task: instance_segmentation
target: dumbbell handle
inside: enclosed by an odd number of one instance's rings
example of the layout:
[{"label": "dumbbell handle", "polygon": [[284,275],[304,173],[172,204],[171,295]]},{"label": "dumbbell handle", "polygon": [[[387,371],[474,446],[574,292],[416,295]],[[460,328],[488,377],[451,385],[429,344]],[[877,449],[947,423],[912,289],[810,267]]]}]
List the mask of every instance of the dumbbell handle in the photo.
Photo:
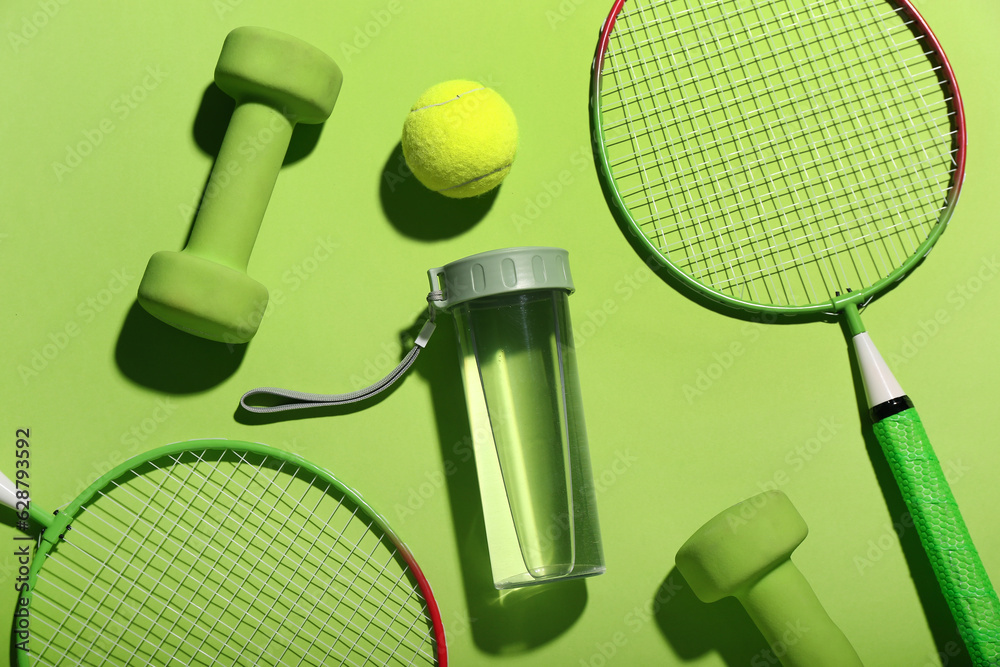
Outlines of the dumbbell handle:
[{"label": "dumbbell handle", "polygon": [[277,109],[255,101],[238,101],[216,160],[187,245],[185,250],[207,259],[240,271],[245,271],[276,180],[287,150],[294,124]]},{"label": "dumbbell handle", "polygon": [[782,564],[737,596],[770,645],[775,655],[785,667],[850,667],[863,665],[856,652],[844,634],[829,617],[809,584],[795,565],[786,559]]}]

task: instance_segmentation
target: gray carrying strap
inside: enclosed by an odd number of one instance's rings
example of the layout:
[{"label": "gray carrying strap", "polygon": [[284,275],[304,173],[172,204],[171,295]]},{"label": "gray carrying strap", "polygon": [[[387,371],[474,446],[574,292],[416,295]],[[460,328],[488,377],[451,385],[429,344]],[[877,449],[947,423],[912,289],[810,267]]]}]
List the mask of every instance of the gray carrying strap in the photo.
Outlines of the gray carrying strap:
[{"label": "gray carrying strap", "polygon": [[[268,387],[263,387],[251,390],[241,397],[240,404],[247,411],[260,414],[265,414],[298,409],[344,405],[358,402],[376,395],[388,388],[400,379],[415,361],[421,350],[425,347],[435,328],[434,318],[435,312],[433,305],[430,309],[430,318],[423,326],[415,341],[414,346],[401,361],[387,376],[368,387],[354,392],[328,395],[307,393]],[[266,406],[249,405],[249,399],[265,396],[281,399],[286,399],[290,402]]]}]

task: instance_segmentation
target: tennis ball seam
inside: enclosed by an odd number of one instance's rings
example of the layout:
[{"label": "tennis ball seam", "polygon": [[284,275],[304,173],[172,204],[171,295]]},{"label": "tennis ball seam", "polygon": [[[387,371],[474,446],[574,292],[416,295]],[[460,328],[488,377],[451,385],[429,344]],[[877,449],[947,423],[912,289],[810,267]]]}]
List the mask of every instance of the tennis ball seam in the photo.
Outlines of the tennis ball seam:
[{"label": "tennis ball seam", "polygon": [[436,85],[424,92],[407,114],[401,144],[407,165],[417,180],[430,190],[452,198],[465,198],[485,193],[497,187],[511,170],[517,148],[517,125],[510,106],[492,89],[478,82],[456,80]]},{"label": "tennis ball seam", "polygon": [[431,108],[446,105],[455,102],[465,95],[480,91],[485,90],[485,87],[479,87],[457,94],[453,97],[444,101],[426,105],[418,108],[411,109],[410,113],[416,113],[416,112]]},{"label": "tennis ball seam", "polygon": [[509,169],[513,163],[508,162],[508,163],[489,172],[468,180],[462,183],[451,186],[435,191],[440,193],[464,187],[500,172]]}]

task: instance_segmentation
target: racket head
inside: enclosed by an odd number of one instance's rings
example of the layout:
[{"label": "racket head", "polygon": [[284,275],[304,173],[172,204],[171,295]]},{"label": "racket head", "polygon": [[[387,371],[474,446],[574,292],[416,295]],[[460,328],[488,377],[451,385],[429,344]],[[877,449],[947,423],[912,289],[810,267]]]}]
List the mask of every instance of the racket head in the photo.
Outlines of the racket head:
[{"label": "racket head", "polygon": [[772,0],[750,4],[736,0],[616,0],[601,30],[592,70],[591,119],[598,169],[615,217],[651,259],[692,292],[737,310],[816,316],[863,304],[906,276],[928,253],[949,222],[964,179],[966,152],[965,118],[955,75],[936,37],[909,0]]},{"label": "racket head", "polygon": [[29,651],[18,650],[18,665],[83,664],[219,665],[224,664],[322,664],[448,665],[443,624],[433,592],[413,556],[384,519],[357,494],[326,471],[293,454],[256,443],[225,440],[199,440],[165,446],[124,462],[100,478],[71,503],[42,535],[29,574],[29,591],[18,604],[32,615]]}]

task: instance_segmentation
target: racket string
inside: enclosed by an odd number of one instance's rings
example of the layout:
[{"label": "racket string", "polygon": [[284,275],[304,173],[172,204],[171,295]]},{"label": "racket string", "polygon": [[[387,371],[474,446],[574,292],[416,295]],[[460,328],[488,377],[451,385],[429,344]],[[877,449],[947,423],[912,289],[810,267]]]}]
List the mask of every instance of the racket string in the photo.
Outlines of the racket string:
[{"label": "racket string", "polygon": [[[952,171],[956,164],[949,97],[942,100],[938,66],[929,62],[926,46],[902,52],[897,41],[914,42],[909,23],[894,9],[881,12],[863,4],[832,7],[825,2],[756,4],[751,11],[724,11],[734,3],[723,0],[705,5],[676,2],[625,10],[618,16],[605,59],[600,92],[607,163],[618,183],[617,192],[648,240],[684,272],[695,266],[699,275],[723,276],[721,284],[741,297],[748,291],[761,302],[760,287],[770,302],[796,302],[803,295],[789,286],[785,273],[798,273],[807,299],[822,298],[811,278],[816,277],[830,296],[857,281],[870,284],[910,256],[949,204],[943,195],[929,202],[930,192],[942,193],[940,181],[917,187],[925,171]],[[877,234],[869,212],[874,192],[891,216],[926,205],[927,213],[911,225],[893,224]],[[775,66],[728,57],[748,48],[759,49]],[[806,10],[817,13],[813,19],[829,24],[812,34],[798,31]],[[851,35],[836,59],[828,54],[830,35]],[[716,64],[705,75],[677,76],[679,68],[691,74],[700,61]],[[797,105],[798,117],[758,121],[783,115],[788,105]],[[702,29],[700,45],[677,38]],[[873,81],[868,65],[874,57],[880,80]],[[832,211],[838,219],[834,227],[821,223]],[[792,63],[780,63],[779,55],[797,53]],[[817,189],[832,206],[817,206]],[[809,104],[803,107],[797,88],[804,91]],[[812,237],[792,233],[813,228]],[[716,134],[717,125],[736,127]],[[818,267],[803,272],[803,263]],[[862,35],[855,29],[870,24]]]},{"label": "racket string", "polygon": [[[787,119],[778,118],[762,126],[765,130],[781,130],[786,137],[793,139],[815,130],[816,128],[806,126],[797,132],[786,133],[783,124]],[[663,150],[670,146],[671,141],[667,140],[662,143],[652,145],[648,150],[648,155],[658,159],[662,154]],[[637,160],[642,157],[642,152],[622,158],[617,164],[614,160],[610,163],[613,168]],[[708,115],[715,112],[725,111],[731,108],[731,104],[720,103],[717,107],[703,108],[702,115]],[[761,94],[772,94],[785,87],[784,83],[779,82],[760,91]],[[677,141],[686,142],[699,137],[699,133],[695,131],[677,137]],[[910,101],[916,94],[908,96],[902,96],[892,102],[902,108],[902,101]],[[750,134],[757,129],[747,130],[745,135],[736,134],[732,136],[733,140],[738,141],[744,138],[750,138]],[[813,107],[807,111],[812,114],[820,111],[821,107]],[[681,99],[676,106],[682,106],[691,100]],[[686,119],[677,119],[672,123],[665,123],[662,125],[678,124]],[[760,111],[758,115],[773,111],[775,109],[770,108]],[[682,176],[684,172],[672,172],[671,177]],[[608,140],[608,144],[613,146],[617,142],[612,138]],[[855,131],[855,135],[862,133],[867,128],[862,128]],[[826,91],[821,87],[815,90],[822,95]],[[674,154],[674,158],[686,156],[683,152],[678,154]],[[606,129],[611,130],[615,128],[615,124],[609,124]],[[735,86],[722,92],[731,92],[736,89]],[[622,191],[623,196],[627,196],[630,191]],[[837,84],[826,84],[831,88]],[[631,118],[622,122],[632,122]],[[879,129],[876,124],[872,129]],[[718,146],[709,145],[709,147],[717,148]],[[858,62],[846,64],[861,64]],[[662,93],[670,92],[665,89]],[[628,171],[623,173],[628,176]],[[835,71],[831,70],[828,74]]]},{"label": "racket string", "polygon": [[[148,638],[154,629],[159,630],[164,629],[171,635],[190,606],[195,602],[192,595],[183,607],[177,608],[167,605],[162,606],[159,613],[147,629],[143,639]],[[207,520],[207,515],[211,507],[220,501],[221,488],[205,506],[203,511],[196,521],[191,522],[193,530],[189,530],[180,546],[181,550],[189,548],[188,542],[195,536],[197,527]],[[178,514],[173,526],[162,528],[159,523],[166,515],[162,512],[153,524],[162,531],[162,540],[157,544],[156,552],[166,548],[168,539],[173,533],[182,518],[188,518],[189,514]],[[194,558],[199,562],[207,564],[210,570],[218,572],[222,571],[220,562],[224,552],[220,550],[216,558],[210,561],[206,560],[206,552],[210,543],[206,541],[204,545]],[[171,480],[171,476],[165,474],[154,492],[147,495],[148,500],[132,522],[138,522],[154,497],[160,497],[167,482]],[[184,642],[178,642],[173,651],[168,657],[168,664],[176,658],[178,652],[184,644],[190,644],[199,652],[204,652],[204,642],[197,644],[191,641],[192,633],[186,633]],[[188,469],[186,478],[176,482],[178,488],[171,492],[171,497],[176,500],[179,496],[179,492],[189,486],[195,469]],[[149,586],[154,592],[162,583],[162,579],[170,571],[164,566],[158,579]],[[174,619],[169,627],[163,628],[162,619],[169,608]],[[197,489],[192,492],[194,496],[201,496],[208,479],[203,479]],[[190,627],[197,627],[201,618],[208,606],[206,604],[199,615],[191,621]],[[149,572],[151,560],[141,566],[141,571]],[[248,644],[252,642],[251,638],[247,637]]]},{"label": "racket string", "polygon": [[[862,220],[869,231],[861,233],[847,233],[860,228],[846,216],[854,209],[843,210],[852,203],[848,202],[833,207],[818,209],[816,205],[831,199],[814,197],[810,205],[818,210],[812,215],[797,218],[798,223],[775,228],[787,239],[784,244],[764,244],[755,236],[747,234],[745,242],[735,247],[754,246],[754,255],[779,257],[783,252],[815,240],[815,234],[793,235],[797,228],[806,227],[812,222],[818,223],[831,217],[831,212],[841,219],[841,223],[827,224],[825,228],[829,234],[841,233],[846,239],[843,243],[830,245],[811,254],[801,255],[799,263],[818,262],[834,254],[865,246],[873,239],[879,239],[892,248],[897,260],[901,261],[915,250],[920,241],[914,242],[900,253],[890,241],[898,241],[903,232],[914,231],[933,223],[933,217],[926,214],[929,205],[939,204],[939,191],[928,192],[918,196],[909,196],[906,201],[890,200],[891,191],[881,194],[873,194],[878,199],[886,199],[890,202],[886,210],[892,209],[899,217],[909,212],[919,214],[892,224],[883,224],[875,228]],[[703,278],[712,274],[699,268],[710,254],[725,256],[732,249],[727,246],[708,248],[702,255],[688,253],[678,265],[693,276]],[[680,244],[665,245],[661,248],[669,256],[674,255]],[[748,218],[741,226],[752,230],[752,222],[762,222],[765,218]],[[778,270],[794,265],[794,259],[773,265]],[[883,257],[880,263],[887,273],[893,266]],[[734,234],[740,230],[737,226],[724,229]],[[787,208],[801,208],[802,204],[788,204]],[[680,230],[691,226],[681,224],[674,228]],[[865,205],[873,203],[869,200],[855,204]],[[841,289],[850,285],[837,285]],[[903,190],[906,186],[900,186],[897,190]]]},{"label": "racket string", "polygon": [[[182,610],[175,607],[171,607],[168,600],[165,606],[161,608],[160,615],[153,617],[143,614],[146,619],[150,621],[149,630],[156,628],[160,618],[165,611],[169,609],[179,617]],[[154,652],[160,648],[160,644],[154,642],[148,639],[149,632],[147,631],[146,635],[139,635],[136,633],[129,627],[129,631],[136,635],[141,644],[144,641],[150,644],[154,648]],[[117,529],[122,536],[123,540],[117,544],[114,548],[108,551],[109,554],[114,554],[119,550],[123,550],[123,542],[126,537],[130,537],[129,532]],[[155,598],[155,587],[151,586],[149,586],[140,590],[150,597]],[[182,637],[172,632],[172,628],[167,634],[172,634],[183,642],[190,643],[190,636],[186,635]],[[169,567],[173,564],[171,562],[167,561],[161,557],[161,559],[168,565],[162,570],[161,575],[169,571]],[[158,555],[165,543],[161,542],[158,546],[159,547],[152,552]],[[108,525],[107,526],[113,530],[117,530],[108,523],[103,517],[98,517],[98,519]],[[105,596],[108,598],[112,597],[110,589],[104,589]],[[195,554],[196,557],[203,557],[204,553],[204,549],[200,554]],[[191,644],[192,648],[198,649],[197,645]],[[95,546],[101,546],[92,540],[91,541]],[[114,644],[109,646],[109,650],[114,649]],[[137,541],[133,539],[140,547],[143,545]],[[121,508],[128,512],[132,511],[126,508]],[[130,527],[130,528],[134,528],[134,522]],[[151,498],[151,495],[147,495],[147,498]],[[82,554],[87,555],[86,550]],[[143,568],[144,573],[147,568]],[[119,570],[123,573],[124,569]],[[249,641],[250,641],[250,638],[245,638]],[[140,517],[136,516],[136,520]],[[192,533],[188,532],[188,536]],[[162,491],[162,488],[157,490]],[[133,583],[130,581],[126,583]],[[209,659],[209,656],[205,657]],[[109,616],[110,618],[114,616]],[[166,533],[164,533],[165,537]]]},{"label": "racket string", "polygon": [[[377,606],[374,610],[362,611],[363,596],[354,611],[347,610],[349,622],[342,625],[357,637],[351,646],[358,646],[364,633],[369,631],[374,627],[380,639],[391,635],[395,643],[394,650],[401,646],[409,646],[413,651],[422,653],[428,661],[433,661],[433,645],[425,636],[421,636],[419,644],[412,638],[407,638],[406,633],[418,625],[427,623],[426,607],[421,596],[410,586],[399,586],[400,582],[407,577],[406,571],[401,569],[398,577],[389,586],[380,580],[381,574],[395,557],[395,548],[386,551],[385,562],[380,561],[376,563],[379,573],[374,574],[366,573],[367,563],[372,561],[373,556],[381,543],[377,537],[372,537],[373,543],[362,552],[357,551],[360,540],[353,542],[342,534],[337,536],[334,545],[322,545],[341,562],[338,571],[331,576],[322,558],[312,553],[317,545],[322,544],[323,533],[329,528],[324,524],[325,519],[317,516],[316,511],[318,502],[311,507],[307,506],[302,502],[309,490],[304,491],[302,496],[294,501],[294,507],[304,506],[307,515],[290,540],[283,540],[279,530],[273,535],[262,530],[268,514],[262,511],[262,505],[273,501],[277,507],[288,504],[287,487],[272,498],[267,497],[266,490],[260,493],[244,491],[242,495],[243,505],[250,505],[242,508],[248,512],[247,516],[258,515],[260,520],[252,537],[247,540],[247,549],[255,542],[265,542],[276,546],[284,553],[294,553],[298,548],[296,569],[303,569],[306,563],[312,563],[310,571],[305,574],[306,584],[313,584],[321,574],[328,582],[324,592],[311,597],[304,589],[300,593],[296,588],[299,582],[294,582],[287,576],[277,572],[278,562],[268,572],[269,577],[275,577],[285,586],[299,593],[298,597],[306,600],[307,610],[302,614],[305,619],[315,615],[315,611],[322,608],[324,613],[328,613],[331,620],[336,615],[345,616],[336,605],[332,607],[322,600],[343,575],[342,570],[347,572],[352,580],[366,582],[366,594],[378,590],[381,597],[377,601]],[[268,586],[268,580],[261,581],[260,573],[254,574],[252,568],[248,568],[236,558],[229,557],[233,560],[232,566],[222,560],[224,551],[201,538],[193,539],[196,530],[187,530],[190,521],[182,527],[177,517],[168,518],[163,522],[165,514],[161,512],[158,521],[144,515],[142,521],[149,525],[148,531],[160,538],[155,553],[148,560],[162,566],[163,573],[177,565],[177,561],[169,562],[160,554],[168,544],[178,550],[178,554],[185,554],[196,561],[202,559],[211,551],[215,551],[217,557],[206,570],[221,579],[227,577],[231,572],[242,570],[243,580],[232,595],[249,595],[249,602],[245,601],[244,609],[248,612],[260,606],[261,597]],[[190,650],[190,642],[184,643],[184,638],[178,636],[175,630],[178,620],[186,611],[191,602],[179,609],[175,606],[172,612],[174,623],[163,628],[161,620],[170,602],[169,598],[155,619],[144,613],[139,614],[148,622],[153,621],[148,630],[158,627],[160,631],[178,641],[172,657],[176,657],[183,644]],[[212,633],[221,625],[229,631],[226,641],[236,637],[254,644],[251,637],[237,633],[237,629],[249,618],[245,616],[232,624],[228,624],[219,617],[211,628]],[[218,488],[213,499],[217,502],[224,500],[229,493],[226,487],[232,482],[221,482],[217,479],[210,479],[208,475],[204,475],[200,486],[195,489],[203,494],[210,482]],[[332,655],[341,658],[335,643],[327,644],[322,642],[319,633],[308,635],[307,640],[310,647],[319,644],[328,656]],[[96,518],[104,524],[106,529],[121,534],[120,545],[125,545],[131,539],[127,533],[100,516]],[[348,558],[353,552],[364,553],[366,563],[352,564],[344,559],[343,548],[349,549]],[[137,637],[135,631],[124,630],[140,645],[153,642],[148,639],[149,633],[144,637]],[[381,649],[373,644],[364,660],[369,661],[376,658],[376,653]],[[389,617],[383,608],[390,600],[399,603]],[[308,533],[311,543],[303,550],[298,543],[302,535]],[[409,621],[403,629],[395,627],[394,623],[401,615]],[[170,535],[179,528],[184,528],[188,536],[183,539]],[[155,586],[145,589],[135,582],[141,592],[151,595],[157,595]],[[269,647],[256,643],[254,649],[262,656]],[[283,647],[279,647],[283,656],[291,650],[291,642],[286,642]],[[280,527],[285,528],[293,512],[285,512],[284,520]],[[266,615],[262,617],[258,610],[258,614],[249,616],[251,620],[263,622]],[[125,489],[129,495],[137,498],[131,487],[121,486],[118,489]],[[299,655],[300,664],[307,659],[310,649]],[[259,483],[261,470],[248,477]],[[371,534],[372,527],[370,523],[364,526],[364,534]],[[209,607],[206,603],[197,620],[199,621]],[[205,655],[201,647],[195,646],[196,655]],[[92,592],[100,594],[101,587],[92,585]],[[309,533],[305,526],[319,529],[314,533]],[[292,628],[298,634],[304,633],[304,628]],[[132,524],[128,524],[131,529],[135,529],[137,519],[133,519]],[[147,506],[140,514],[146,515],[151,509]],[[215,593],[217,602],[220,595],[225,595],[225,591]],[[122,604],[120,601],[114,608],[121,611]],[[133,511],[117,503],[127,513]],[[107,628],[111,620],[107,620],[102,627]],[[140,481],[149,483],[144,475]],[[200,552],[197,547],[199,540],[202,545]],[[321,492],[320,501],[326,490],[324,488]],[[162,480],[160,486],[161,490],[166,481]],[[74,595],[71,591],[64,591],[68,595]],[[215,657],[223,655],[221,649]],[[250,586],[251,576],[256,577]],[[181,481],[190,484],[190,479]],[[162,573],[157,581],[162,582]],[[94,546],[105,546],[94,542]],[[107,589],[107,595],[111,596],[111,591]],[[60,551],[70,551],[64,547]],[[281,591],[271,591],[276,595]],[[252,484],[243,484],[249,488]],[[263,544],[265,550],[269,544]],[[194,472],[194,466],[189,472]],[[356,515],[357,509],[351,515]],[[338,543],[341,551],[337,550]],[[225,519],[232,519],[231,515]],[[229,571],[222,570],[229,567]],[[283,618],[289,617],[285,613]],[[72,543],[63,543],[67,546]]]},{"label": "racket string", "polygon": [[[732,38],[734,45],[728,48],[717,47],[698,58],[676,59],[673,53],[664,54],[660,52],[641,60],[627,59],[629,66],[641,66],[644,71],[651,72],[658,78],[663,78],[663,59],[671,59],[671,70],[682,65],[690,71],[699,66],[718,65],[717,61],[731,55],[739,56],[739,52],[762,41],[767,42],[773,33],[763,28],[772,23],[778,23],[782,37],[787,35],[780,18],[772,20],[749,26],[744,25],[741,35],[749,33],[758,28],[762,29],[762,38],[747,42]],[[679,37],[684,31],[671,32],[653,29],[666,21],[674,21],[678,18],[671,12],[669,16],[658,15],[655,19],[641,23],[641,29],[657,35],[653,40],[640,41],[630,40],[627,46],[621,45],[625,36],[631,37],[639,29],[623,30],[617,28],[621,25],[629,25],[631,15],[627,12],[620,15],[613,38],[617,54],[646,49]],[[779,56],[792,54],[823,39],[839,38],[849,35],[856,42],[856,26],[850,26],[840,30],[800,42],[787,44],[782,49],[770,49],[765,52],[769,59],[777,60]],[[772,70],[763,70],[755,77],[751,77],[739,82],[743,85],[754,85],[766,82],[769,76],[782,71],[783,67],[779,66]],[[653,100],[657,93],[669,93],[670,89],[650,89],[647,94],[623,99],[628,103],[642,103]],[[688,85],[701,82],[701,76],[697,75],[687,79],[678,79],[672,75],[673,89],[681,89]],[[811,5],[804,6],[803,11],[812,11],[819,7],[826,7],[829,0],[819,0]],[[742,19],[747,11],[740,9],[724,17],[725,20]],[[889,28],[889,32],[901,32],[909,29],[910,22]],[[722,70],[743,68],[746,61],[738,57],[736,65],[730,67],[712,68]],[[709,89],[693,91],[697,99],[708,93],[721,92]],[[601,94],[619,92],[613,87],[604,87]],[[631,87],[641,78],[628,78],[626,87]],[[796,16],[800,11],[793,9],[781,17]],[[899,13],[895,11],[876,17],[882,19]],[[691,45],[704,50],[704,40]],[[792,83],[807,84],[808,80],[793,80]],[[732,0],[722,0],[713,6],[732,2]],[[713,34],[713,43],[719,44],[719,37]],[[869,44],[876,44],[875,40],[870,35]],[[817,60],[828,60],[823,53]],[[761,7],[753,7],[752,11],[759,12]],[[641,5],[637,12],[642,12],[646,9]],[[858,4],[844,9],[859,8]],[[927,56],[932,52],[924,51],[922,55]],[[705,26],[701,25],[696,29],[704,30]],[[610,129],[614,125],[605,125]]]},{"label": "racket string", "polygon": [[[108,556],[102,561],[95,558],[97,562],[97,567],[93,568],[93,579],[81,585],[80,590],[90,591],[96,588],[104,592],[106,599],[111,597],[110,593],[114,585],[123,575],[125,567],[110,568],[109,563],[112,558],[121,557],[122,547],[122,540],[111,548],[104,548],[104,553]],[[109,612],[97,606],[90,606],[92,612],[82,623],[83,627],[90,627],[96,614],[103,613],[107,619],[104,625],[95,632],[90,644],[84,647],[83,651],[89,653],[94,650],[96,641],[106,633],[107,627],[116,617],[123,604],[128,604],[134,612],[134,608],[122,596],[114,609]],[[105,571],[117,572],[118,576],[108,584],[103,587],[97,587],[96,577]],[[67,610],[66,619],[73,619],[77,606],[82,600],[82,596]],[[135,528],[136,519],[124,530],[118,529],[123,539]],[[130,626],[125,626],[126,631],[135,634],[140,644],[147,639],[134,631]],[[82,551],[82,557],[95,557],[90,552]],[[144,615],[149,620],[155,625],[155,619]],[[108,651],[112,650],[115,645],[109,644]],[[101,546],[91,539],[96,548]],[[71,637],[72,641],[77,641],[75,637]],[[84,532],[84,537],[89,538]]]},{"label": "racket string", "polygon": [[[869,19],[845,25],[798,42],[785,41],[785,46],[779,49],[770,49],[762,53],[772,59],[799,51],[824,39],[839,38],[849,35],[856,40],[854,32],[868,24],[878,24],[878,31],[888,35],[903,33],[910,30],[914,22],[904,17],[897,6],[886,12],[872,13],[876,5],[887,7],[888,3],[859,1],[854,4],[836,3],[832,12],[830,0],[815,0],[810,3],[798,2],[783,13],[749,24],[744,20],[747,13],[752,11],[758,16],[763,16],[763,9],[779,4],[776,0],[768,0],[745,7],[737,5],[729,12],[722,11],[714,20],[693,20],[692,16],[695,12],[706,13],[713,9],[735,5],[734,0],[717,0],[696,5],[693,9],[686,4],[687,11],[679,12],[666,6],[681,0],[667,0],[655,4],[657,11],[652,19],[640,23],[638,29],[622,30],[618,24],[612,38],[618,40],[625,35],[630,36],[629,51],[638,52],[656,44],[679,41],[688,32],[692,38],[691,45],[703,50],[706,42],[704,33],[711,33],[713,43],[718,45],[724,38],[733,45],[725,49],[717,48],[704,53],[699,60],[685,60],[686,66],[716,64],[720,56],[736,55],[736,69],[747,59],[738,53],[745,47],[768,41],[771,34],[786,37],[790,34],[798,35],[803,13],[815,24],[824,18],[829,24],[831,18],[842,18],[848,11],[858,15],[862,9],[869,13]],[[647,71],[663,72],[662,59],[673,54],[656,51],[647,58],[628,60],[642,63]],[[624,9],[618,19],[625,18],[627,22],[634,13],[644,13],[649,4],[632,3],[626,6],[637,7],[631,10]],[[671,31],[662,27],[668,23],[676,26],[686,19],[690,22],[686,27]],[[652,39],[634,40],[634,34],[640,30]],[[737,31],[727,28],[735,21],[739,21],[741,29]],[[724,26],[721,31],[711,30],[716,23]],[[760,32],[762,39],[753,38],[756,31]],[[770,25],[777,26],[776,32],[769,29]]]}]

